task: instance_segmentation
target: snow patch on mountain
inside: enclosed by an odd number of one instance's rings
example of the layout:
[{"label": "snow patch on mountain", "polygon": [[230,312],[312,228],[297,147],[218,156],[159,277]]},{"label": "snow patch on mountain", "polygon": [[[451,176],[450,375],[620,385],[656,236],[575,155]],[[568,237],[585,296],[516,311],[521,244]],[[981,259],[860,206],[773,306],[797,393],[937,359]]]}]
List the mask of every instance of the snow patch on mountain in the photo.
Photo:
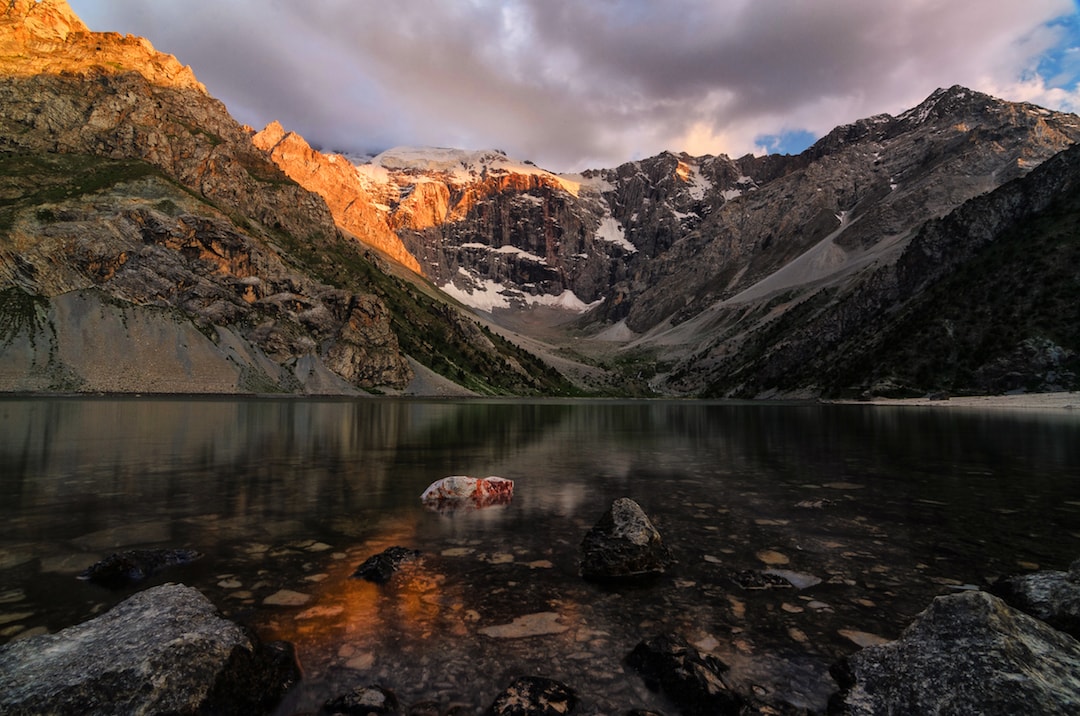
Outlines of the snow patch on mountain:
[{"label": "snow patch on mountain", "polygon": [[699,165],[695,163],[688,163],[685,161],[680,161],[677,166],[676,171],[676,175],[683,181],[688,184],[688,192],[692,199],[699,201],[705,197],[706,193],[711,190],[713,185],[711,181],[702,174]]},{"label": "snow patch on mountain", "polygon": [[468,184],[476,182],[489,174],[513,174],[545,177],[557,183],[566,191],[575,196],[579,196],[580,182],[546,171],[527,161],[514,160],[498,150],[469,150],[435,147],[395,147],[372,157],[369,162],[357,164],[357,170],[377,181],[389,182],[393,175],[407,175],[411,181],[418,182],[436,177],[451,184]]},{"label": "snow patch on mountain", "polygon": [[441,290],[462,303],[475,309],[491,313],[496,309],[523,308],[533,306],[546,306],[581,313],[590,309],[601,303],[603,299],[587,304],[569,289],[559,294],[547,294],[533,295],[494,280],[480,278],[459,266],[458,274],[464,287],[458,286],[452,281],[440,286]]},{"label": "snow patch on mountain", "polygon": [[595,235],[597,239],[614,244],[629,253],[636,253],[637,249],[632,243],[625,238],[625,229],[610,213],[603,217]]}]

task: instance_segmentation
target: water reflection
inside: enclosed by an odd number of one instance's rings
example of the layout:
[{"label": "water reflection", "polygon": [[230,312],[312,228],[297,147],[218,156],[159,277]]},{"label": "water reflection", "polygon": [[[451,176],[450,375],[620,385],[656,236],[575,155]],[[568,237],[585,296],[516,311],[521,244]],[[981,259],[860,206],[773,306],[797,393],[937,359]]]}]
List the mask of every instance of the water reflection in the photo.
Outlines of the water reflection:
[{"label": "water reflection", "polygon": [[[665,402],[101,399],[0,399],[0,638],[67,626],[125,597],[75,580],[74,575],[115,548],[152,546],[192,547],[207,555],[197,563],[156,577],[197,585],[229,615],[299,645],[308,678],[283,712],[310,710],[335,691],[382,680],[407,702],[426,699],[483,706],[517,673],[540,673],[572,683],[583,696],[582,713],[613,713],[636,707],[672,710],[622,667],[621,659],[641,638],[674,629],[733,664],[738,677],[794,702],[820,707],[828,693],[827,665],[855,648],[851,634],[894,636],[935,595],[1033,565],[1063,569],[1080,551],[1080,415],[833,406]],[[577,549],[582,536],[616,496],[634,496],[654,519],[679,561],[671,577],[647,589],[610,592],[577,578]],[[454,474],[501,476],[515,481],[514,500],[504,508],[446,515],[425,511],[418,496],[432,481]],[[396,544],[421,550],[423,556],[382,587],[349,577],[362,560]],[[821,580],[805,589],[746,590],[736,575],[770,566]],[[494,629],[531,614],[550,634],[507,639]]]}]

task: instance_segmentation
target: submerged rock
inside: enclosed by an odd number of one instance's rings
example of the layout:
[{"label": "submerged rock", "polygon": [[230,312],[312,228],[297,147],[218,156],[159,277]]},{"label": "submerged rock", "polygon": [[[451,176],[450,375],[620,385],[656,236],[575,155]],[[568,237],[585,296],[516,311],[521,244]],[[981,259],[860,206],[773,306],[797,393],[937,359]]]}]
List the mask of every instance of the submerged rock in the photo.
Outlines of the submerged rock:
[{"label": "submerged rock", "polygon": [[732,578],[742,589],[749,590],[784,589],[789,589],[795,586],[786,578],[769,570],[762,571],[758,570],[743,570],[734,574]]},{"label": "submerged rock", "polygon": [[563,683],[543,677],[523,676],[517,678],[512,684],[499,694],[486,712],[484,716],[564,716],[573,712],[576,707],[578,699],[573,689]]},{"label": "submerged rock", "polygon": [[991,587],[991,592],[1000,597],[1012,606],[1080,640],[1080,559],[1070,566],[1069,572],[1048,570],[1021,575],[1011,576],[1000,580]]},{"label": "submerged rock", "polygon": [[350,692],[327,701],[319,712],[320,716],[391,716],[401,714],[400,705],[395,693],[388,689],[375,685],[361,687],[357,687]]},{"label": "submerged rock", "polygon": [[650,689],[662,691],[686,716],[720,716],[739,714],[744,704],[744,698],[730,688],[723,676],[729,667],[715,657],[701,653],[679,635],[664,635],[640,642],[627,657],[627,664],[639,672]]},{"label": "submerged rock", "polygon": [[511,502],[513,495],[514,481],[494,476],[479,478],[464,476],[449,476],[433,483],[421,494],[421,502],[430,510],[441,512],[466,511],[507,504]]},{"label": "submerged rock", "polygon": [[292,646],[285,642],[263,644],[238,625],[221,617],[209,600],[196,589],[179,584],[166,584],[137,593],[102,615],[59,632],[18,640],[0,647],[0,714],[56,713],[140,714],[257,714],[270,712],[288,688],[301,677]]},{"label": "submerged rock", "polygon": [[673,560],[661,536],[640,506],[633,499],[619,497],[584,538],[581,545],[581,558],[580,571],[583,578],[601,581],[613,580],[621,581],[651,578],[664,573]]},{"label": "submerged rock", "polygon": [[834,716],[856,716],[876,714],[981,714],[985,716],[1010,716],[1021,713],[1048,716],[1080,713],[1080,642],[1009,606],[1002,600],[986,592],[968,591],[936,598],[894,642],[865,648],[835,665],[830,671],[842,689],[830,699],[828,713]]},{"label": "submerged rock", "polygon": [[378,584],[383,584],[387,583],[395,571],[399,569],[402,564],[419,556],[420,551],[397,546],[393,546],[376,555],[367,558],[355,571],[351,577],[360,578]]},{"label": "submerged rock", "polygon": [[88,581],[112,589],[119,589],[141,581],[167,567],[187,564],[201,557],[201,553],[194,550],[160,548],[162,549],[135,549],[114,553],[91,566],[78,575],[78,579]]}]

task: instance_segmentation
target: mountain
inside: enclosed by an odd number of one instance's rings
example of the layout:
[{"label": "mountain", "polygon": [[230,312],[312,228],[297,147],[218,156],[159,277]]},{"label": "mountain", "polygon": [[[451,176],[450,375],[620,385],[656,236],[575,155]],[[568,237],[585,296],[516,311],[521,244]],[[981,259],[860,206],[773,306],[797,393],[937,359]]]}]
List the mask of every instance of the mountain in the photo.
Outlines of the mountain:
[{"label": "mountain", "polygon": [[369,158],[321,152],[276,122],[259,131],[238,125],[185,67],[143,39],[88,31],[62,0],[14,0],[0,15],[0,389],[29,391],[572,394],[756,397],[912,394],[1077,388],[1080,373],[1074,226],[1079,118],[954,87],[935,91],[920,105],[897,116],[877,115],[836,129],[798,156],[693,156],[671,153],[573,175],[558,175],[499,151],[398,147]]},{"label": "mountain", "polygon": [[183,65],[142,39],[89,31],[62,0],[14,0],[0,14],[0,324],[0,386],[9,391],[260,392],[340,393],[469,390],[484,393],[563,393],[570,386],[532,356],[487,333],[475,320],[435,297],[433,288],[396,277],[385,257],[341,232],[326,201],[288,178]]},{"label": "mountain", "polygon": [[[957,382],[937,373],[885,375],[867,363],[862,374],[837,372],[873,339],[879,369],[889,354],[911,354],[909,346],[880,346],[880,326],[931,287],[930,276],[944,280],[955,267],[927,266],[922,284],[901,289],[894,274],[918,248],[920,231],[969,202],[1023,177],[1080,138],[1079,118],[1028,104],[1006,102],[959,86],[935,91],[922,104],[898,116],[878,115],[837,128],[799,156],[729,157],[667,153],[614,168],[561,177],[495,151],[398,148],[355,163],[365,189],[355,200],[370,203],[372,216],[396,234],[425,275],[447,293],[486,316],[515,340],[542,339],[551,351],[606,367],[591,388],[643,394],[737,396],[908,393],[997,389],[1002,384],[974,379],[994,370],[975,366]],[[1051,352],[1078,350],[1018,327],[1009,355],[1038,344]],[[1059,387],[1071,383],[1030,379],[1024,386]],[[1008,355],[996,354],[987,361],[1012,363]],[[936,349],[918,348],[930,360]]]}]

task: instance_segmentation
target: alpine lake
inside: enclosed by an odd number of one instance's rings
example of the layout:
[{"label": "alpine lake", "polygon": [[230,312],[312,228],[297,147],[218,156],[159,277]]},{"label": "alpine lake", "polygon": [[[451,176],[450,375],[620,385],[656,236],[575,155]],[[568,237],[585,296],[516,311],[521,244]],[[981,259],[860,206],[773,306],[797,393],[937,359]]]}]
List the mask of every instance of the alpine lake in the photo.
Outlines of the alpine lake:
[{"label": "alpine lake", "polygon": [[[578,692],[578,714],[619,714],[635,708],[677,713],[623,661],[641,640],[674,632],[731,667],[730,679],[764,700],[821,710],[835,687],[828,666],[865,645],[893,638],[937,595],[987,586],[999,577],[1037,569],[1066,569],[1080,554],[1080,412],[686,401],[130,398],[0,398],[0,643],[85,621],[149,585],[178,581],[200,589],[226,616],[250,627],[264,639],[294,642],[305,677],[278,708],[281,714],[315,713],[327,698],[373,683],[393,690],[403,705],[426,701],[478,714],[518,675],[539,675],[562,681]],[[643,585],[622,587],[588,582],[578,575],[581,539],[618,497],[632,497],[648,514],[676,559],[666,575]],[[203,555],[190,564],[168,567],[139,584],[113,591],[76,578],[83,569],[116,551],[146,547],[189,548]],[[435,512],[418,499],[428,484],[450,475],[498,476],[515,481],[512,502],[483,509]],[[420,551],[380,586],[351,575],[364,560],[394,545]]]}]

